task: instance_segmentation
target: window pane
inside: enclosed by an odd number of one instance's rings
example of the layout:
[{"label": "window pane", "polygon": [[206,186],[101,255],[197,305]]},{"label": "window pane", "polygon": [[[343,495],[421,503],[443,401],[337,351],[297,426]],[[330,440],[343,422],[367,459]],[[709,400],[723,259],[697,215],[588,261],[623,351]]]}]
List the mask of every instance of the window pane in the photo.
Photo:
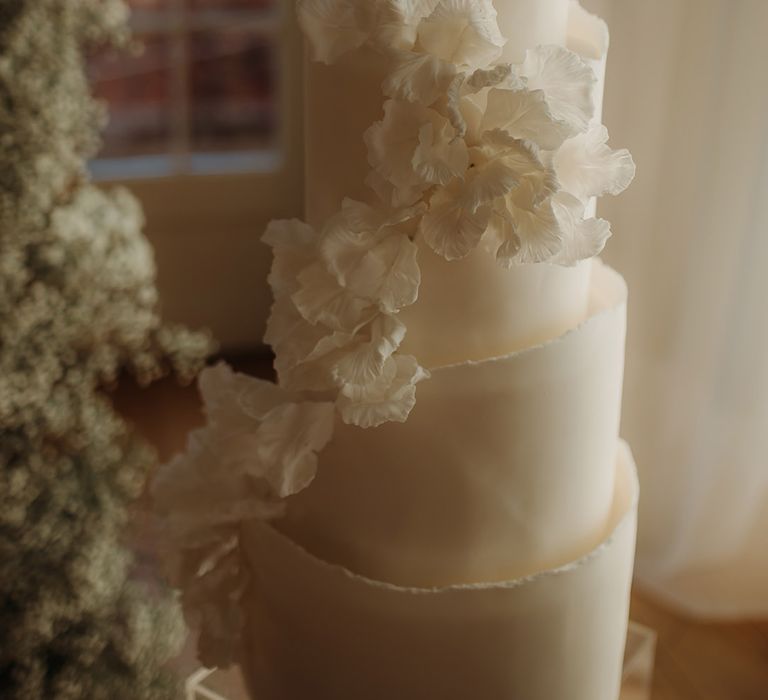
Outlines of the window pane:
[{"label": "window pane", "polygon": [[171,132],[170,78],[170,42],[168,36],[156,35],[141,37],[144,48],[141,54],[135,55],[106,51],[95,55],[89,61],[89,68],[96,95],[107,100],[110,112],[108,125],[105,134],[105,144],[101,156],[111,158],[116,157],[164,153],[168,151]]},{"label": "window pane", "polygon": [[249,33],[236,31],[197,31],[190,36],[191,57],[189,74],[191,151],[217,151],[250,150],[269,147],[274,144],[276,115],[276,81],[274,60],[275,54],[273,43],[269,39]]},{"label": "window pane", "polygon": [[128,176],[258,169],[272,169],[279,155],[277,148],[277,39],[280,23],[277,0],[128,0],[133,12],[132,23],[146,50],[139,56],[112,53],[94,56],[89,63],[96,94],[107,100],[111,118],[105,134],[105,146],[93,171],[106,177],[123,172]]}]

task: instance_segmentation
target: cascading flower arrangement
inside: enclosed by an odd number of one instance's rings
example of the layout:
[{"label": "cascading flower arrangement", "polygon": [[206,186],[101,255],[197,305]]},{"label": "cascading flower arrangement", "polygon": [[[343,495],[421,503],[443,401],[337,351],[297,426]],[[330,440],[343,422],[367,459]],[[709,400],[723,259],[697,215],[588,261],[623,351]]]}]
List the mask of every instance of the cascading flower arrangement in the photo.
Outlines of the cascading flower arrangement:
[{"label": "cascading flower arrangement", "polygon": [[536,262],[570,266],[600,253],[610,235],[609,222],[586,215],[592,197],[622,192],[634,177],[634,164],[628,152],[607,147],[607,130],[595,120],[595,72],[578,54],[556,45],[530,49],[520,65],[500,61],[504,44],[491,0],[298,0],[299,18],[316,61],[332,64],[349,52],[366,46],[385,57],[389,71],[382,85],[383,117],[365,132],[374,204],[347,199],[319,231],[298,220],[271,222],[263,239],[275,252],[269,280],[275,299],[264,340],[274,349],[279,386],[235,374],[221,366],[207,371],[201,384],[210,424],[192,437],[188,454],[171,463],[155,489],[181,554],[177,580],[203,621],[202,659],[208,664],[226,664],[236,649],[240,623],[237,601],[246,581],[237,550],[239,525],[244,519],[278,517],[281,500],[309,486],[317,469],[317,455],[331,439],[335,420],[364,428],[407,419],[416,401],[416,384],[430,376],[415,357],[399,352],[407,330],[398,312],[418,301],[421,278],[417,254],[421,243],[456,264],[480,246],[507,268]]}]

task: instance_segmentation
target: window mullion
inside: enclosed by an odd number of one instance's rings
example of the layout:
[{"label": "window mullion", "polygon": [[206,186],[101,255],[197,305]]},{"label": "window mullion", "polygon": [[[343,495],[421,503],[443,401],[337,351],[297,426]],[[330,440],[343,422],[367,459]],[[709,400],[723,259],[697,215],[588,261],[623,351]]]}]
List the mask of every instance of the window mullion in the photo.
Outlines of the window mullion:
[{"label": "window mullion", "polygon": [[173,169],[178,173],[189,173],[191,144],[190,131],[189,68],[188,14],[185,0],[172,0],[171,57],[172,64],[170,73],[172,82],[170,93],[172,114],[172,140],[170,147]]}]

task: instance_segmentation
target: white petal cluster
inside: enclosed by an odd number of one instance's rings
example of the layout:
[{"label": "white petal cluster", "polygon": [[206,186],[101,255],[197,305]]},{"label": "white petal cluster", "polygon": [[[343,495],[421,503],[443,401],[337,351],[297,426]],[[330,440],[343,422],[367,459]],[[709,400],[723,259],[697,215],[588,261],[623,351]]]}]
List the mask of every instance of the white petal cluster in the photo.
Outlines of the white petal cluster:
[{"label": "white petal cluster", "polygon": [[177,554],[174,583],[184,588],[187,606],[201,617],[205,638],[202,643],[210,649],[224,648],[237,637],[239,621],[237,602],[246,582],[240,558],[238,537],[240,523],[256,519],[269,519],[279,516],[283,510],[283,499],[306,488],[315,476],[318,454],[332,437],[335,415],[334,403],[307,400],[271,383],[233,372],[228,366],[221,364],[201,372],[199,383],[207,416],[207,426],[190,434],[186,452],[163,467],[153,485],[154,496]]},{"label": "white petal cluster", "polygon": [[[433,250],[451,261],[465,257],[485,238],[496,248],[497,259],[502,266],[546,262],[569,265],[600,253],[611,231],[606,221],[584,218],[591,197],[622,192],[634,175],[634,164],[628,152],[609,149],[605,127],[594,124],[594,71],[575,53],[554,45],[529,50],[522,65],[471,62],[459,49],[449,51],[444,47],[460,40],[443,34],[440,45],[419,59],[417,50],[426,48],[418,43],[407,59],[395,57],[393,72],[383,86],[390,99],[385,104],[383,119],[365,133],[372,173],[371,183],[389,206],[424,203],[427,208],[419,224],[419,233]],[[436,12],[435,23],[458,11],[460,2]],[[429,80],[449,86],[440,99],[429,86]],[[466,14],[461,36],[471,33],[475,14]],[[476,37],[466,44],[471,47],[484,46]]]},{"label": "white petal cluster", "polygon": [[411,238],[422,207],[386,208],[378,209],[347,199],[340,212],[329,220],[320,235],[299,221],[272,222],[263,239],[274,248],[275,256],[270,281],[275,298],[265,338],[275,351],[277,370],[281,386],[297,392],[318,392],[336,402],[345,422],[368,428],[392,420],[405,421],[413,405],[416,383],[427,376],[414,359],[398,353],[406,331],[397,311],[416,302],[421,275],[417,262],[417,247]]},{"label": "white petal cluster", "polygon": [[499,62],[504,44],[492,0],[299,0],[299,17],[317,60],[332,63],[360,48],[385,55],[389,69],[383,84],[383,117],[364,133],[371,169],[367,182],[381,202],[375,206],[348,200],[318,233],[301,221],[273,221],[262,239],[274,249],[274,264],[269,279],[275,299],[265,338],[274,350],[280,385],[293,392],[310,392],[334,403],[345,422],[366,427],[406,419],[413,404],[416,383],[427,375],[414,360],[399,353],[406,331],[397,313],[417,300],[420,278],[417,238],[450,261],[466,257],[484,240],[502,266],[544,262],[571,265],[600,253],[611,231],[606,221],[584,217],[591,197],[623,191],[635,173],[630,154],[608,148],[606,129],[594,122],[595,73],[578,55],[559,46],[542,46],[528,51],[522,64]]},{"label": "white petal cluster", "polygon": [[298,13],[318,59],[331,62],[362,45],[386,55],[391,69],[382,86],[385,98],[383,119],[372,126],[365,135],[372,170],[368,182],[387,207],[425,206],[418,233],[437,253],[451,260],[467,256],[485,237],[496,249],[499,263],[507,267],[522,263],[546,262],[570,265],[599,253],[610,235],[608,222],[584,217],[591,197],[622,192],[634,176],[634,162],[627,151],[612,151],[607,145],[607,131],[594,121],[594,91],[597,81],[593,70],[579,55],[560,46],[542,46],[529,50],[519,66],[499,62],[505,40],[500,33],[492,0],[390,0],[381,3],[364,0],[302,0]]}]

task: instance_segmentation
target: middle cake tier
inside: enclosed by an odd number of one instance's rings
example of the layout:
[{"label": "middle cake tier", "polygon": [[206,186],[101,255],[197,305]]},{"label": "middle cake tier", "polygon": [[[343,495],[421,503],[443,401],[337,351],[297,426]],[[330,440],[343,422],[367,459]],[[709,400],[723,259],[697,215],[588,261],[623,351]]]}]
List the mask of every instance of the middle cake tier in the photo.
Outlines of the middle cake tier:
[{"label": "middle cake tier", "polygon": [[419,384],[417,405],[405,424],[390,423],[368,431],[338,423],[333,439],[321,455],[317,478],[305,491],[289,499],[286,517],[275,525],[312,554],[368,577],[400,585],[424,587],[507,580],[563,564],[594,548],[606,535],[614,490],[615,448],[619,426],[626,318],[626,285],[620,276],[597,260],[593,267],[588,318],[576,328],[547,343],[500,358],[449,366],[433,371],[431,379]]}]

